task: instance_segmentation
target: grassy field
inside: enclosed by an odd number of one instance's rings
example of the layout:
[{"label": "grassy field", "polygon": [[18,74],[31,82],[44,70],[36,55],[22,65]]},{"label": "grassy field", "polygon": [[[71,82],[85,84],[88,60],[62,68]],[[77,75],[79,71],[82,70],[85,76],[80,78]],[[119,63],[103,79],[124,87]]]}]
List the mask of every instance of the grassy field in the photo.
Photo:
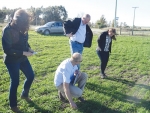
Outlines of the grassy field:
[{"label": "grassy field", "polygon": [[[81,64],[81,71],[88,73],[89,78],[87,82],[83,96],[87,101],[86,103],[81,103],[76,99],[73,100],[77,103],[78,109],[74,110],[70,108],[68,103],[64,103],[60,102],[57,95],[57,91],[54,85],[53,81],[54,77],[54,73],[59,63],[70,56],[70,50],[68,42],[68,38],[64,36],[55,36],[53,35],[49,36],[45,36],[38,34],[33,31],[29,31],[29,42],[32,48],[39,53],[29,58],[35,73],[35,79],[32,86],[30,91],[30,95],[33,101],[32,103],[28,103],[20,99],[21,89],[22,91],[23,84],[25,77],[21,72],[20,80],[20,84],[18,88],[18,104],[24,113],[150,113],[150,83],[149,85],[150,77],[150,41],[150,37],[126,36],[118,36],[116,41],[113,42],[112,53],[110,57],[106,71],[108,78],[106,79],[101,79],[99,75],[100,72],[99,67],[99,59],[95,51],[96,46],[97,44],[96,40],[98,36],[94,36],[93,43],[91,48],[85,48],[83,54],[83,61]],[[10,82],[8,72],[5,66],[2,61],[2,57],[3,51],[2,52],[1,41],[0,44],[0,94],[0,113],[10,113],[11,111],[8,104],[9,84]]]}]

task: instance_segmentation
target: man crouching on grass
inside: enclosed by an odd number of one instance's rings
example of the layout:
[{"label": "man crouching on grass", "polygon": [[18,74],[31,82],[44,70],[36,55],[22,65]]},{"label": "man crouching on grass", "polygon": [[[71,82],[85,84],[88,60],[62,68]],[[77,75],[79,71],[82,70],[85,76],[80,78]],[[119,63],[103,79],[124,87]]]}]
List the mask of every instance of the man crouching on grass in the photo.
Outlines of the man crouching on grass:
[{"label": "man crouching on grass", "polygon": [[[69,58],[63,61],[58,67],[55,73],[54,83],[56,87],[58,90],[59,97],[61,101],[65,100],[65,98],[67,98],[69,102],[71,107],[75,109],[77,108],[77,106],[74,102],[72,98],[72,97],[76,97],[77,98],[82,102],[86,101],[81,97],[81,96],[83,92],[87,79],[87,74],[83,73],[81,73],[78,69],[77,65],[81,63],[82,61],[82,57],[80,53],[74,53],[71,58]],[[74,85],[76,84],[74,83],[78,83],[78,87]]]}]

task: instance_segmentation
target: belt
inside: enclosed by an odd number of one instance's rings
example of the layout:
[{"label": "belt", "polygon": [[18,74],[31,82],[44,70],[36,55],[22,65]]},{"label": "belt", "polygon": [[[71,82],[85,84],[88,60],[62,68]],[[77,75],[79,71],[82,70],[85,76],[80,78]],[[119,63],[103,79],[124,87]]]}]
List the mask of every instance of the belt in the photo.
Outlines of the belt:
[{"label": "belt", "polygon": [[77,41],[75,41],[76,43],[81,44],[83,44]]}]

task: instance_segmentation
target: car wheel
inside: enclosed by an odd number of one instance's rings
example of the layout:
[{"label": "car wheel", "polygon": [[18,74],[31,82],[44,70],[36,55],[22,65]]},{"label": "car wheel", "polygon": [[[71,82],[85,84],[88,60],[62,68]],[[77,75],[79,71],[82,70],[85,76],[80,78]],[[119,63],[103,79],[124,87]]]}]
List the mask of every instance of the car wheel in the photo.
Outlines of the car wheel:
[{"label": "car wheel", "polygon": [[44,35],[50,35],[50,31],[46,29],[44,32]]}]

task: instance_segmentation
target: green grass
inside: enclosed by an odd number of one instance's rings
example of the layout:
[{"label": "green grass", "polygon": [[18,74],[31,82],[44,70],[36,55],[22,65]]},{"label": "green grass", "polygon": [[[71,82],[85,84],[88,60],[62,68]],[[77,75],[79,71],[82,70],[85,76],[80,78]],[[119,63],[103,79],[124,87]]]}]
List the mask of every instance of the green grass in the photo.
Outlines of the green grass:
[{"label": "green grass", "polygon": [[[57,91],[54,85],[53,81],[54,77],[54,73],[58,66],[62,61],[70,56],[70,49],[67,37],[59,35],[55,36],[53,35],[49,36],[45,36],[38,34],[33,31],[29,31],[29,41],[31,48],[39,53],[29,58],[35,73],[35,79],[32,86],[30,91],[30,95],[33,100],[33,103],[28,103],[20,99],[21,89],[22,91],[23,84],[25,77],[21,72],[20,80],[20,84],[18,88],[18,104],[23,112],[28,113],[150,113],[150,83],[149,85],[150,77],[150,70],[149,66],[150,62],[150,48],[149,50],[150,42],[150,37],[128,36],[118,36],[117,41],[113,41],[112,53],[110,57],[106,71],[108,78],[106,79],[101,79],[99,75],[100,72],[99,67],[99,60],[95,50],[97,43],[97,36],[94,36],[93,43],[91,48],[85,48],[83,54],[83,61],[81,64],[81,71],[88,73],[89,78],[87,82],[83,96],[88,101],[85,103],[81,103],[76,99],[73,100],[77,103],[78,109],[74,110],[70,108],[68,103],[61,103],[57,96]],[[11,112],[8,102],[9,86],[10,82],[8,72],[5,66],[2,61],[2,56],[0,58],[0,108],[0,112],[5,113]],[[4,54],[3,53],[0,41],[0,55]]]}]

